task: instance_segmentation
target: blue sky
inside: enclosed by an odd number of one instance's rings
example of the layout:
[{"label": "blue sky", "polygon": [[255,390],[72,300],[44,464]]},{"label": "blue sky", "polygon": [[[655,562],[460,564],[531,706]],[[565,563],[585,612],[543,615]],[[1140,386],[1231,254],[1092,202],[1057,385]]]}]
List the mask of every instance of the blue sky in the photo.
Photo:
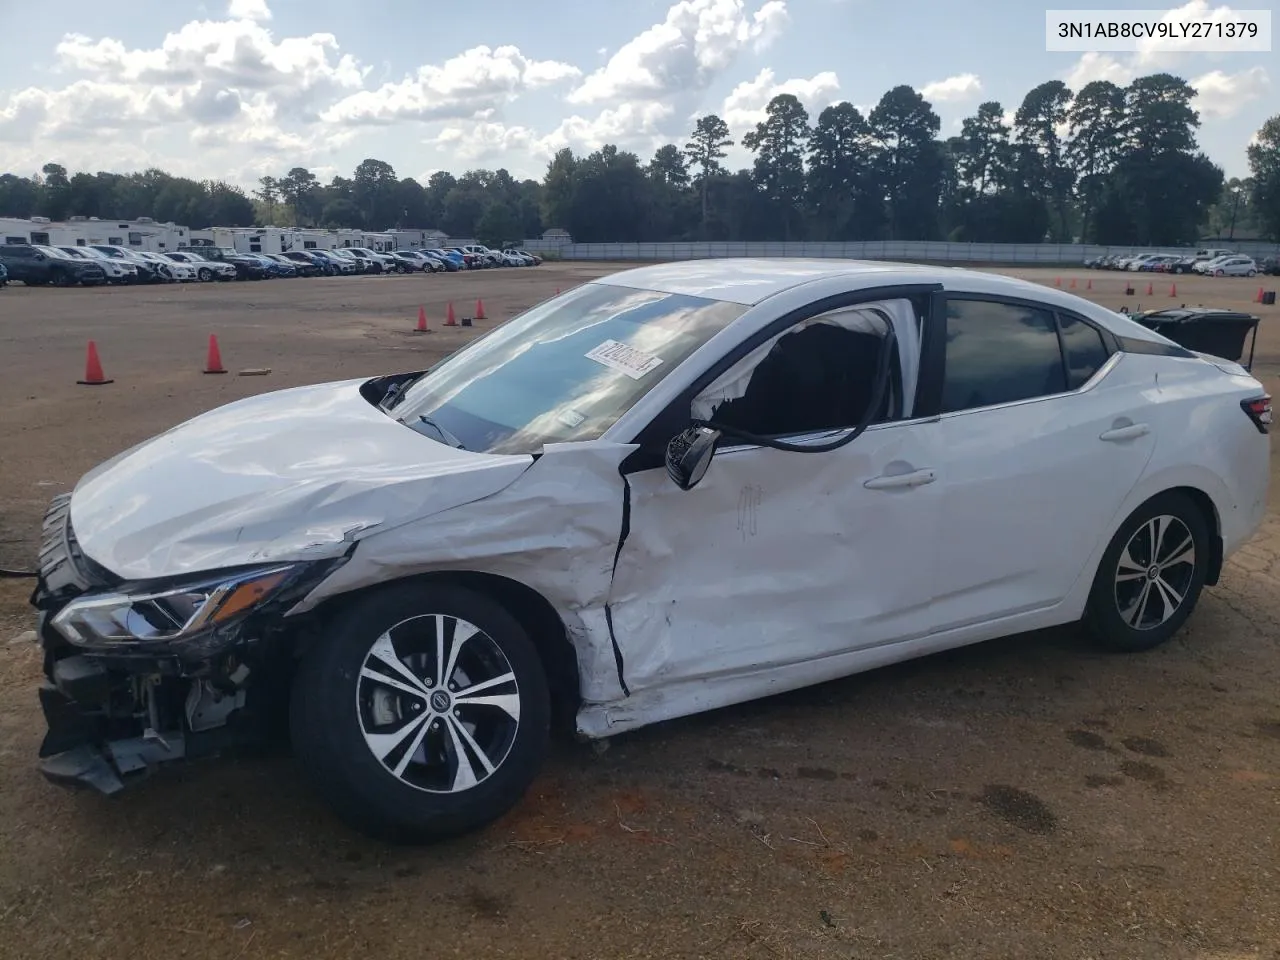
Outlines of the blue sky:
[{"label": "blue sky", "polygon": [[[1019,0],[987,0],[980,13],[944,0],[680,0],[418,3],[413,0],[204,0],[75,5],[74,17],[3,15],[11,0],[0,0],[0,170],[30,175],[51,160],[73,169],[133,170],[152,165],[195,178],[220,177],[247,184],[301,163],[327,178],[371,156],[390,162],[401,176],[425,177],[435,170],[506,166],[514,175],[540,178],[551,154],[562,145],[586,152],[610,141],[648,157],[661,142],[684,142],[695,115],[714,111],[727,119],[736,138],[752,127],[772,94],[792,91],[815,116],[827,104],[845,99],[866,110],[890,87],[905,83],[923,91],[941,117],[944,138],[984,100],[999,100],[1010,115],[1031,86],[1061,78],[1074,88],[1102,77],[1124,83],[1134,76],[1166,69],[1198,85],[1202,148],[1232,176],[1246,175],[1245,144],[1275,107],[1274,54],[1052,54],[1044,50],[1044,6]],[[1223,15],[1209,0],[1189,0],[1178,17]],[[750,158],[737,148],[729,162],[744,166]],[[1126,7],[1169,8],[1128,0]]]}]

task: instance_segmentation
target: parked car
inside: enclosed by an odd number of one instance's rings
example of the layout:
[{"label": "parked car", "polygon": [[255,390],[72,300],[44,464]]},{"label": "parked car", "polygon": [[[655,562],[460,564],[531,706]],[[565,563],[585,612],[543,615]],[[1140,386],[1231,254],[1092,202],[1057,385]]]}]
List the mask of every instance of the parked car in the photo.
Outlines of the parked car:
[{"label": "parked car", "polygon": [[180,261],[173,260],[159,253],[144,251],[139,251],[138,256],[154,264],[160,276],[171,282],[193,282],[197,280],[197,272],[194,266]]},{"label": "parked car", "polygon": [[447,271],[454,272],[466,269],[465,259],[455,251],[438,248],[427,248],[424,253],[443,264]]},{"label": "parked car", "polygon": [[268,276],[267,269],[262,262],[250,255],[241,253],[230,247],[198,245],[182,245],[178,247],[179,252],[190,252],[214,262],[228,263],[235,268],[237,280],[261,280]]},{"label": "parked car", "polygon": [[136,282],[138,277],[137,268],[134,264],[120,260],[114,260],[87,246],[60,246],[56,248],[64,254],[75,259],[86,260],[95,264],[103,270],[106,276],[106,282],[114,284],[123,284]]},{"label": "parked car", "polygon": [[1146,272],[1165,272],[1168,266],[1179,259],[1178,255],[1162,254],[1158,254],[1148,258],[1139,265],[1139,271]]},{"label": "parked car", "polygon": [[355,257],[345,248],[336,248],[326,251],[327,255],[350,265],[355,273],[362,274],[375,271],[381,272],[381,265]]},{"label": "parked car", "polygon": [[335,251],[315,249],[307,252],[318,261],[331,269],[334,275],[351,275],[359,272],[358,265],[349,260],[335,255]]},{"label": "parked car", "polygon": [[1252,258],[1243,256],[1232,256],[1210,261],[1204,273],[1217,277],[1253,277],[1257,275],[1258,266]]},{"label": "parked car", "polygon": [[501,266],[518,267],[532,266],[532,261],[516,253],[509,251],[503,251],[496,254],[500,259]]},{"label": "parked car", "polygon": [[114,245],[94,244],[87,247],[100,253],[106,257],[134,265],[140,283],[155,283],[166,282],[167,278],[161,274],[157,264],[139,256],[138,252],[124,246]]},{"label": "parked car", "polygon": [[0,245],[0,259],[7,268],[7,281],[21,281],[27,286],[39,286],[50,284],[58,286],[95,285],[106,282],[106,275],[102,267],[91,261],[71,257],[52,247],[22,243]]},{"label": "parked car", "polygon": [[394,259],[384,254],[362,247],[348,247],[342,250],[365,263],[365,272],[376,273],[404,272],[402,265],[398,270]]},{"label": "parked car", "polygon": [[178,262],[187,264],[195,269],[197,277],[201,282],[211,282],[215,280],[227,281],[236,279],[237,273],[236,267],[231,263],[209,260],[189,249],[172,252],[165,254],[166,258]]},{"label": "parked car", "polygon": [[425,255],[423,251],[410,249],[393,251],[390,255],[394,257],[405,261],[407,269],[413,272],[435,272],[441,268],[435,260]]},{"label": "parked car", "polygon": [[303,250],[287,252],[281,255],[298,266],[303,276],[335,276],[339,271],[337,266],[317,255],[312,251]]},{"label": "parked car", "polygon": [[1267,257],[1259,263],[1259,272],[1268,275],[1280,275],[1280,257]]},{"label": "parked car", "polygon": [[296,259],[286,254],[265,254],[268,258],[289,268],[292,272],[289,276],[314,277],[320,276],[323,272],[317,264],[309,259]]},{"label": "parked car", "polygon": [[458,247],[454,248],[448,248],[450,252],[454,253],[462,259],[464,269],[477,269],[487,265],[480,254],[467,252],[464,248]]},{"label": "parked car", "polygon": [[1120,652],[1156,648],[1180,631],[1228,558],[1259,529],[1267,510],[1271,397],[1240,365],[1189,351],[1122,315],[1060,290],[969,269],[842,261],[724,260],[649,265],[592,280],[539,304],[430,368],[259,394],[205,413],[109,460],[48,505],[34,596],[47,681],[39,693],[49,730],[41,766],[48,778],[114,793],[152,768],[226,744],[288,707],[296,757],[342,819],[376,837],[419,842],[474,830],[514,807],[544,763],[553,708],[564,711],[585,738],[599,738],[998,636],[1080,621],[1099,642]]},{"label": "parked car", "polygon": [[415,252],[389,251],[383,255],[392,260],[392,271],[400,273],[423,272],[429,269],[422,259]]},{"label": "parked car", "polygon": [[268,277],[279,278],[294,278],[299,274],[293,264],[286,259],[282,262],[269,255],[260,253],[251,253],[246,255],[252,257],[263,264],[267,272]]},{"label": "parked car", "polygon": [[7,268],[2,260],[0,260],[0,289],[3,289],[7,284],[9,277]]},{"label": "parked car", "polygon": [[508,251],[525,258],[530,261],[530,265],[540,265],[543,261],[542,257],[538,255],[522,249],[511,248]]}]

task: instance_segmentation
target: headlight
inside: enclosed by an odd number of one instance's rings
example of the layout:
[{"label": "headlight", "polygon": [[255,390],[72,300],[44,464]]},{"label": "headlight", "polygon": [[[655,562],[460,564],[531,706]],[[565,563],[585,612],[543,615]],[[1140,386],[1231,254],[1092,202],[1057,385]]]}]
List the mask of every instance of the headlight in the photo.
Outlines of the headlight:
[{"label": "headlight", "polygon": [[162,590],[87,595],[70,602],[51,621],[52,626],[70,642],[79,646],[111,648],[180,642],[229,624],[267,600],[295,577],[303,566],[299,564],[282,564],[212,576]]}]

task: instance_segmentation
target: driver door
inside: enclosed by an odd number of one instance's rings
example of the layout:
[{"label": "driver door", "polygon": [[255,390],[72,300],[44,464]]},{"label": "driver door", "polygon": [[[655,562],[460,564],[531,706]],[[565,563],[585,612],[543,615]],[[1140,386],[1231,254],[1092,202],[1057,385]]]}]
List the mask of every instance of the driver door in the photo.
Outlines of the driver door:
[{"label": "driver door", "polygon": [[[726,435],[702,481],[690,491],[677,487],[661,465],[625,474],[628,500],[608,608],[622,678],[631,695],[686,683],[704,707],[737,701],[798,685],[847,674],[851,654],[927,634],[931,627],[931,539],[939,517],[940,458],[934,437],[936,422],[909,419],[910,397],[918,367],[918,337],[899,336],[893,398],[873,425],[847,445],[823,452],[791,452],[739,442]],[[854,423],[830,424],[831,415],[805,413],[839,401],[813,385],[833,382],[832,339],[813,340],[829,363],[817,372],[806,361],[774,363],[775,383],[752,401],[749,382],[745,417],[795,417],[794,430],[749,430],[801,443],[822,443],[847,434]],[[849,383],[858,393],[860,378],[876,367],[854,351],[845,357],[859,372]],[[907,300],[893,302],[908,309],[902,334],[919,333],[919,321]],[[743,678],[733,694],[712,692],[707,682]],[[785,333],[767,353],[775,361],[787,340]],[[776,397],[784,414],[765,402]]]}]

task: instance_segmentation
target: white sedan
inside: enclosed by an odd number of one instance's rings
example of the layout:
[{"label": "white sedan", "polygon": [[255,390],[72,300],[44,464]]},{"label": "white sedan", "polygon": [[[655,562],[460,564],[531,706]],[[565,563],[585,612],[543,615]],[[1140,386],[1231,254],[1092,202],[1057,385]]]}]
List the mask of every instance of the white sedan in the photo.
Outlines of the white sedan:
[{"label": "white sedan", "polygon": [[49,779],[116,792],[143,770],[205,749],[210,738],[245,729],[289,702],[296,755],[343,820],[375,837],[420,842],[479,828],[516,804],[544,761],[553,711],[574,719],[579,734],[595,739],[994,637],[1080,621],[1097,641],[1117,651],[1148,650],[1176,634],[1231,554],[1257,531],[1266,510],[1271,402],[1261,384],[1235,363],[1183,349],[1125,317],[1064,292],[992,274],[955,269],[832,260],[720,260],[653,265],[592,280],[535,306],[427,370],[295,388],[251,397],[208,412],[102,464],[49,506],[35,604],[49,682],[40,695],[51,733],[42,767]]}]

